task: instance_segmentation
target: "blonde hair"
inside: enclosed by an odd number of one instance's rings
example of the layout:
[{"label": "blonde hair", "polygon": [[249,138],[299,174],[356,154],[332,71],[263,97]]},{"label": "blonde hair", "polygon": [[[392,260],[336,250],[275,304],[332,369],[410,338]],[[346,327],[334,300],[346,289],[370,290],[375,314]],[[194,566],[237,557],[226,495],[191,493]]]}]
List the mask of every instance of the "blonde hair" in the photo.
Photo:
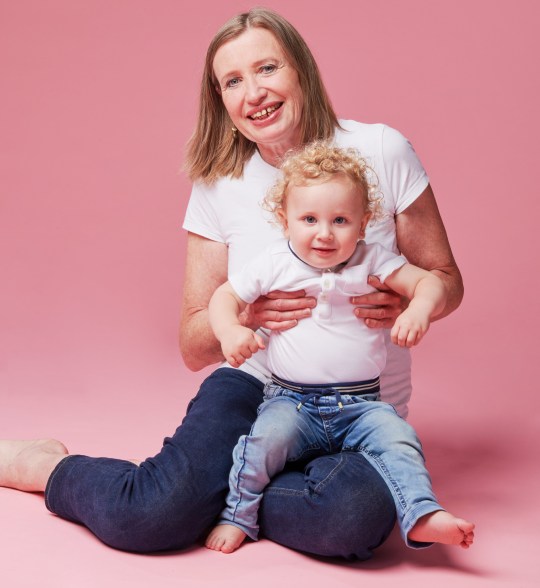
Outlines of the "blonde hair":
[{"label": "blonde hair", "polygon": [[331,139],[339,124],[324,86],[315,60],[307,45],[296,29],[280,15],[266,8],[253,8],[248,12],[237,15],[223,25],[213,38],[208,48],[201,85],[198,117],[195,131],[188,143],[185,168],[192,181],[201,180],[209,184],[224,176],[241,177],[246,163],[256,150],[256,144],[239,133],[232,133],[232,122],[223,104],[221,97],[216,88],[217,84],[213,69],[214,58],[219,48],[251,28],[263,28],[273,34],[284,52],[290,65],[297,71],[304,102],[300,125],[302,144],[318,139]]},{"label": "blonde hair", "polygon": [[385,216],[382,205],[383,198],[378,188],[378,183],[376,173],[360,155],[356,149],[350,148],[341,148],[324,141],[315,141],[299,150],[288,152],[281,165],[281,176],[269,191],[263,202],[263,208],[273,213],[276,220],[283,226],[286,209],[288,189],[292,186],[303,186],[324,183],[339,175],[347,177],[357,189],[360,196],[363,200],[365,212],[371,214],[370,223],[376,222]]}]

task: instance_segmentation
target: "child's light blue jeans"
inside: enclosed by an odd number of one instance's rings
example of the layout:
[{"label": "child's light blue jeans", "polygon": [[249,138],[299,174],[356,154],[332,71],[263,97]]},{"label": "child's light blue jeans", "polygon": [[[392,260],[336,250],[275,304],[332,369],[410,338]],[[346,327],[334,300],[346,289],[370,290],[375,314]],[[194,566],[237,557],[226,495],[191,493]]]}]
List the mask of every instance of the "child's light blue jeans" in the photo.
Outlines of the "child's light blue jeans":
[{"label": "child's light blue jeans", "polygon": [[[359,452],[381,474],[393,496],[403,539],[411,547],[425,547],[430,544],[408,541],[407,535],[420,517],[443,508],[437,502],[432,490],[430,477],[425,467],[421,444],[413,428],[397,414],[392,406],[379,400],[378,378],[367,383],[363,382],[317,386],[306,386],[280,380],[280,384],[270,382],[265,388],[265,400],[258,409],[258,416],[249,434],[241,437],[233,452],[234,461],[229,480],[230,489],[226,506],[218,523],[236,525],[254,540],[258,537],[258,510],[263,491],[275,474],[283,470],[287,462],[310,459],[318,455],[338,452]],[[351,386],[361,391],[367,387],[368,393],[347,394]]]}]

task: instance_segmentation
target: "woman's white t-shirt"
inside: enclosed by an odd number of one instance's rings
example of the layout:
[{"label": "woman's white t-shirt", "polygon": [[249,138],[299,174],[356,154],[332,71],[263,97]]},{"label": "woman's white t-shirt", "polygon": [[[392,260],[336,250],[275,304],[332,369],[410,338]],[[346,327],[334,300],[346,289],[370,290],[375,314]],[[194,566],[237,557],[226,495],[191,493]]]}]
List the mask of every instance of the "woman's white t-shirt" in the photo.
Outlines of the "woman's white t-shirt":
[{"label": "woman's white t-shirt", "polygon": [[[273,220],[270,214],[261,208],[261,203],[268,190],[278,178],[279,170],[266,163],[257,151],[245,165],[243,177],[239,179],[222,178],[212,185],[194,183],[183,226],[188,231],[209,239],[226,244],[228,248],[228,275],[236,273],[248,262],[266,247],[282,236],[281,229]],[[335,143],[341,147],[354,147],[376,173],[379,190],[383,197],[382,205],[387,214],[383,220],[367,228],[365,239],[367,243],[377,242],[395,253],[399,253],[396,241],[395,216],[406,209],[428,186],[429,180],[425,171],[409,142],[398,131],[381,124],[366,124],[340,119],[341,129],[336,130]],[[408,350],[392,344],[386,330],[387,364],[381,375],[381,395],[383,400],[394,405],[400,416],[407,417],[407,405],[411,392],[410,357]],[[265,352],[261,350],[239,368],[264,382],[269,378]],[[266,338],[269,334],[261,329],[261,335]]]}]

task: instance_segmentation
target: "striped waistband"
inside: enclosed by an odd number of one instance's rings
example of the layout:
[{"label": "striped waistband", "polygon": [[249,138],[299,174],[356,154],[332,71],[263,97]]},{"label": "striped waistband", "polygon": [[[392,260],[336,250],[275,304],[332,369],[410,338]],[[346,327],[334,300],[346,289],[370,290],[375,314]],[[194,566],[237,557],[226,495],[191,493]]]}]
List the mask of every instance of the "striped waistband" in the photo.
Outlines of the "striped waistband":
[{"label": "striped waistband", "polygon": [[278,377],[272,373],[271,380],[278,385],[296,392],[307,394],[311,394],[317,391],[319,395],[334,395],[336,391],[342,394],[363,394],[380,391],[380,377],[378,376],[374,379],[362,381],[330,384],[304,384],[288,381]]}]

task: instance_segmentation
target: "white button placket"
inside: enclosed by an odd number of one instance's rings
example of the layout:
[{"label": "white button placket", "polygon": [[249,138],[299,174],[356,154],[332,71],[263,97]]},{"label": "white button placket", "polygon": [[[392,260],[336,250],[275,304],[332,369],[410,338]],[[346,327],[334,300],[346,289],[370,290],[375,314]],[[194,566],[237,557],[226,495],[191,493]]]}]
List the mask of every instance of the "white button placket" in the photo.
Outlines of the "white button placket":
[{"label": "white button placket", "polygon": [[317,299],[317,315],[319,319],[329,319],[331,316],[331,306],[329,293],[335,290],[336,284],[335,273],[331,272],[325,273],[322,274],[320,282],[321,287],[321,291]]}]

